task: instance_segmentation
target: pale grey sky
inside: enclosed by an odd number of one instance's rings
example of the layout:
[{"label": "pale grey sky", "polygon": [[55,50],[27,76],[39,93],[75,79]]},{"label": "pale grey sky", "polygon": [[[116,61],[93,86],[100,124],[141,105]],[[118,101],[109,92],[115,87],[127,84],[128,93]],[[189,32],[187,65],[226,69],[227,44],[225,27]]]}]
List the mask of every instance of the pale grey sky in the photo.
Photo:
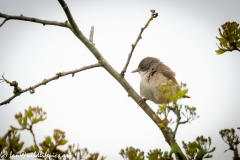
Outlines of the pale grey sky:
[{"label": "pale grey sky", "polygon": [[[176,139],[180,146],[182,141],[188,142],[194,140],[198,135],[211,136],[213,145],[217,147],[213,159],[223,160],[232,158],[232,152],[223,153],[228,147],[222,140],[218,132],[222,129],[240,127],[239,121],[240,75],[240,52],[232,52],[219,56],[215,54],[218,32],[218,28],[227,21],[235,21],[240,23],[240,0],[221,1],[217,0],[204,0],[200,1],[180,0],[166,1],[162,0],[134,1],[81,0],[77,1],[69,0],[67,3],[81,31],[88,37],[91,25],[95,27],[94,42],[97,48],[111,65],[120,72],[124,65],[131,48],[131,44],[135,42],[137,36],[151,14],[149,9],[154,9],[160,14],[144,32],[143,36],[135,50],[125,77],[138,93],[139,91],[140,76],[136,74],[130,74],[137,66],[141,59],[147,56],[157,57],[175,71],[178,82],[186,82],[189,89],[189,95],[193,98],[182,101],[185,105],[195,106],[200,118],[179,128]],[[35,94],[25,93],[15,99],[8,105],[0,106],[0,135],[5,134],[11,124],[17,126],[14,116],[17,112],[22,112],[30,106],[41,106],[47,113],[47,121],[37,124],[34,128],[38,143],[42,141],[45,136],[52,135],[53,129],[57,128],[65,131],[69,144],[79,143],[81,147],[86,147],[92,152],[99,152],[110,160],[121,160],[119,153],[120,149],[131,146],[144,150],[145,154],[151,149],[160,148],[165,151],[170,149],[159,130],[151,120],[132,99],[128,97],[124,89],[102,68],[96,68],[78,73],[73,78],[69,76],[61,78],[37,89]],[[18,81],[20,87],[25,88],[35,84],[46,78],[52,77],[57,72],[73,70],[97,62],[95,58],[84,46],[68,29],[52,26],[44,26],[28,22],[10,20],[0,28],[0,74],[4,73],[6,79]],[[0,1],[0,12],[13,15],[22,15],[42,19],[61,21],[65,22],[66,18],[64,13],[57,1],[32,1],[28,0],[18,1]],[[6,83],[0,83],[0,102],[12,95],[13,88],[9,87]],[[29,133],[23,132],[22,139],[28,145],[32,144],[32,138]],[[153,110],[157,111],[157,105],[147,102]]]}]

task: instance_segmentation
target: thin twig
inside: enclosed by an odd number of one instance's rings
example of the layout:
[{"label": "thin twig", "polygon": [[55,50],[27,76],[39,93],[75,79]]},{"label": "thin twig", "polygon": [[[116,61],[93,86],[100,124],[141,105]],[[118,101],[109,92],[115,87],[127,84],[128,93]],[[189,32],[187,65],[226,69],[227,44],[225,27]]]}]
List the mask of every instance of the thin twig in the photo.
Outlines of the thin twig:
[{"label": "thin twig", "polygon": [[175,128],[173,132],[173,134],[174,140],[177,132],[178,127],[180,124],[181,117],[180,113],[180,109],[179,111],[177,104],[174,104],[177,106],[172,107],[168,107],[169,109],[173,111],[177,118],[176,120],[176,124]]},{"label": "thin twig", "polygon": [[40,86],[45,85],[51,81],[55,80],[63,76],[65,76],[71,74],[72,74],[73,77],[74,75],[74,74],[79,72],[85,70],[97,67],[99,67],[102,65],[99,63],[97,63],[92,65],[86,66],[85,66],[81,68],[74,70],[66,72],[62,72],[56,73],[56,75],[48,79],[45,79],[41,82],[35,85],[22,90],[16,94],[15,94],[11,97],[4,101],[0,103],[0,105],[2,105],[10,103],[10,101],[21,94],[25,92],[30,91],[30,93],[34,93],[36,87],[37,89]]},{"label": "thin twig", "polygon": [[28,129],[31,133],[32,134],[35,146],[37,146],[35,135],[32,129],[33,124],[32,123]]},{"label": "thin twig", "polygon": [[43,24],[43,26],[47,25],[51,25],[63,27],[68,28],[71,30],[72,30],[72,28],[70,24],[66,21],[67,22],[61,22],[53,21],[38,19],[36,18],[23,16],[22,14],[19,16],[8,15],[0,12],[0,16],[1,18],[5,18],[5,19],[0,25],[0,27],[4,25],[3,24],[7,21],[12,19],[15,20],[19,20],[32,22],[37,23]]},{"label": "thin twig", "polygon": [[4,79],[0,79],[0,83],[5,82],[4,74],[3,72],[2,78]]},{"label": "thin twig", "polygon": [[89,41],[93,43],[94,30],[94,26],[92,26],[90,32]]},{"label": "thin twig", "polygon": [[134,44],[130,45],[132,46],[130,53],[129,53],[127,61],[121,73],[121,74],[124,78],[124,75],[126,71],[128,66],[134,50],[137,45],[138,41],[142,38],[142,34],[143,32],[148,26],[151,21],[158,16],[158,13],[155,13],[155,10],[151,10],[152,14],[148,21],[142,29],[141,27],[141,30]]},{"label": "thin twig", "polygon": [[0,137],[4,140],[9,136],[11,135],[12,131],[11,130],[7,130],[9,131],[2,137]]}]

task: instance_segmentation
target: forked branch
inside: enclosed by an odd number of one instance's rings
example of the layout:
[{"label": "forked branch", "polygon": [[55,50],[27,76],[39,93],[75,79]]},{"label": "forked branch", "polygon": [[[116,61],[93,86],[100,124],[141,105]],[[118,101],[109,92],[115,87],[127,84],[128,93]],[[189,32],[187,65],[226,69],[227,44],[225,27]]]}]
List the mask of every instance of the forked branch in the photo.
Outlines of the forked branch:
[{"label": "forked branch", "polygon": [[[152,15],[144,27],[142,28],[138,38],[135,43],[132,47],[132,51],[129,55],[127,62],[122,72],[118,73],[104,58],[91,41],[84,36],[80,30],[75,22],[67,5],[64,1],[65,0],[58,0],[68,19],[69,25],[67,22],[65,26],[65,27],[70,28],[75,35],[89,50],[95,57],[98,61],[99,63],[95,64],[94,68],[97,67],[102,66],[110,75],[116,79],[126,91],[131,98],[137,103],[142,99],[138,94],[126,80],[124,77],[124,74],[130,61],[133,51],[141,37],[142,33],[147,27],[152,20],[158,16],[158,14],[153,10],[151,11]],[[160,117],[149,107],[147,103],[144,103],[140,105],[143,110],[152,120],[160,129],[165,138],[166,142],[172,147],[177,147],[176,156],[177,154],[178,159],[185,159],[187,158],[183,155],[181,150],[177,145],[175,138],[173,137],[173,133],[171,129],[172,128],[167,127],[163,128],[159,127],[159,123],[163,122],[162,121]],[[58,73],[53,77],[48,79],[46,79],[42,82],[36,85],[23,90],[19,93],[27,92],[25,91],[31,91],[31,93],[34,93],[34,89],[40,86],[40,85],[44,85],[50,81],[57,79],[62,76],[64,76],[68,74],[70,74],[74,75],[75,71],[70,73],[66,72],[62,72]],[[14,98],[21,94],[17,94],[5,101],[0,104],[1,105],[8,103]],[[5,16],[6,20],[6,21],[10,18],[6,16]],[[94,67],[87,67],[86,69],[92,68]],[[20,19],[18,20],[26,20],[24,19],[18,18]],[[33,19],[32,22],[36,22]],[[37,23],[40,23],[39,19]],[[78,70],[84,70],[82,68]],[[44,24],[46,23],[41,23]]]},{"label": "forked branch", "polygon": [[77,37],[82,34],[77,25],[71,14],[71,13],[67,5],[64,0],[58,0],[67,17],[69,22],[71,25],[73,30],[72,30],[73,32]]}]

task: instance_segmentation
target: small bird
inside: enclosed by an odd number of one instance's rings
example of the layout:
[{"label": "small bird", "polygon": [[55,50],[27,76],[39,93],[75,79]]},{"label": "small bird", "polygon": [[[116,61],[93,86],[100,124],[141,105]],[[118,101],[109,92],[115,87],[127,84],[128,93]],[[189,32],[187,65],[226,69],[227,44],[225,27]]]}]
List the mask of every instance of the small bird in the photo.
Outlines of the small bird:
[{"label": "small bird", "polygon": [[[140,95],[144,97],[139,103],[141,104],[143,101],[150,100],[157,104],[164,104],[169,103],[167,99],[165,98],[164,94],[159,91],[156,87],[160,84],[172,80],[173,83],[178,84],[178,83],[175,78],[175,73],[166,65],[158,59],[153,57],[145,57],[139,64],[137,69],[131,72],[133,73],[137,72],[139,73],[141,77],[140,88]],[[184,98],[190,98],[187,94]]]}]

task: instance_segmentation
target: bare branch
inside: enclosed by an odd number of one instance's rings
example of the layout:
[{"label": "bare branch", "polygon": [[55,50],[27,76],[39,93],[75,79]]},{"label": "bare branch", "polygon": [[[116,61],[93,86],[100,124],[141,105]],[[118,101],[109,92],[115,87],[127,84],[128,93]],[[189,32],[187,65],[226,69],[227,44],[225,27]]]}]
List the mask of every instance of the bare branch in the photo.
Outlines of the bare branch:
[{"label": "bare branch", "polygon": [[77,25],[71,14],[71,13],[67,5],[64,0],[58,0],[58,1],[62,7],[67,17],[69,22],[72,27],[73,30],[72,30],[77,37],[82,34]]},{"label": "bare branch", "polygon": [[181,107],[180,107],[176,104],[175,103],[173,107],[168,106],[169,110],[171,110],[176,116],[176,124],[175,128],[173,132],[173,137],[175,138],[179,124],[180,124],[181,117],[180,113]]},{"label": "bare branch", "polygon": [[[103,68],[107,70],[107,72],[113,76],[122,86],[126,91],[131,98],[138,104],[138,102],[142,99],[138,94],[126,80],[123,76],[114,69],[104,58],[94,45],[84,36],[75,23],[68,8],[66,4],[63,0],[58,0],[64,10],[70,24],[73,27],[74,33],[79,39],[90,51],[96,58],[101,64]],[[162,128],[157,125],[162,121],[155,112],[151,109],[147,103],[143,103],[140,105],[143,110],[151,119],[161,131],[165,138],[167,143],[171,146],[172,146],[176,145],[176,141],[172,135],[173,135],[172,129],[168,127]],[[181,154],[181,149],[179,152],[180,154],[180,158],[185,156]],[[150,24],[149,23],[152,19],[150,19],[146,25]],[[157,14],[153,17],[154,19],[157,15]]]},{"label": "bare branch", "polygon": [[94,31],[94,26],[92,26],[90,32],[89,41],[93,43],[93,39]]},{"label": "bare branch", "polygon": [[158,13],[155,13],[155,10],[149,10],[153,13],[152,14],[148,21],[142,29],[141,27],[141,30],[134,44],[130,45],[132,46],[130,53],[129,53],[127,61],[121,73],[121,74],[124,78],[124,75],[126,71],[128,66],[134,50],[137,45],[138,41],[142,38],[142,34],[143,32],[148,26],[151,21],[158,16]]},{"label": "bare branch", "polygon": [[[79,29],[73,18],[67,5],[64,1],[65,0],[58,0],[64,11],[67,17],[70,24],[71,28],[72,31],[79,40],[88,48],[91,53],[95,56],[99,63],[98,62],[97,66],[101,66],[119,82],[126,91],[131,98],[137,103],[142,99],[138,94],[126,80],[123,76],[126,71],[128,65],[131,57],[131,55],[129,55],[128,61],[121,74],[116,71],[104,58],[91,41],[88,40],[82,33]],[[164,136],[167,143],[172,147],[177,145],[175,138],[171,135],[173,135],[171,128],[167,127],[161,128],[158,124],[162,122],[161,118],[157,116],[157,114],[146,104],[148,103],[143,103],[142,102],[141,107],[143,110],[152,120],[161,131]],[[38,86],[46,84],[46,82],[51,81],[60,77],[68,74],[64,72],[62,72],[55,74],[57,75],[36,85],[23,90],[22,91],[21,93],[28,91],[28,90],[34,92],[34,88],[38,87]],[[153,11],[154,10],[150,11],[153,13],[151,17],[146,24],[144,28],[141,30],[139,38],[136,42],[136,44],[141,39],[141,35],[143,31],[149,24],[152,20],[152,19],[157,17],[158,14]],[[184,155],[182,153],[181,149],[179,148],[176,154],[179,158],[183,159],[184,158],[186,159]],[[18,94],[1,103],[0,104],[1,105],[9,103],[11,100],[21,94]],[[74,71],[73,73],[67,73],[74,75]],[[136,47],[134,46],[133,50]]]},{"label": "bare branch", "polygon": [[[48,79],[45,79],[41,82],[35,85],[22,90],[17,91],[19,92],[15,92],[15,94],[11,97],[4,101],[0,103],[0,105],[2,105],[10,103],[10,101],[21,94],[25,92],[30,91],[31,94],[35,93],[35,88],[38,88],[40,86],[45,85],[51,81],[55,80],[63,76],[64,76],[71,74],[73,78],[74,74],[79,72],[85,70],[97,67],[99,67],[102,65],[99,63],[97,63],[92,65],[86,66],[85,66],[81,68],[74,70],[66,72],[62,72],[56,73],[56,75]],[[11,84],[9,85],[11,85],[12,82],[9,81],[5,79],[3,80],[6,82]],[[15,81],[14,81],[13,82],[17,82]]]},{"label": "bare branch", "polygon": [[35,135],[32,129],[33,124],[32,123],[28,129],[30,132],[32,134],[35,146],[37,146],[37,144],[36,140]]},{"label": "bare branch", "polygon": [[2,78],[4,79],[0,79],[0,83],[5,82],[4,74],[3,72]]},{"label": "bare branch", "polygon": [[51,25],[63,27],[68,28],[71,30],[72,30],[71,26],[70,25],[67,21],[65,22],[61,22],[53,21],[38,19],[36,18],[23,16],[22,14],[19,16],[14,16],[5,14],[0,12],[0,17],[5,18],[3,22],[0,25],[0,27],[4,25],[3,24],[7,21],[12,19],[15,20],[19,20],[32,22],[37,23],[43,24],[44,26],[47,25]]}]

